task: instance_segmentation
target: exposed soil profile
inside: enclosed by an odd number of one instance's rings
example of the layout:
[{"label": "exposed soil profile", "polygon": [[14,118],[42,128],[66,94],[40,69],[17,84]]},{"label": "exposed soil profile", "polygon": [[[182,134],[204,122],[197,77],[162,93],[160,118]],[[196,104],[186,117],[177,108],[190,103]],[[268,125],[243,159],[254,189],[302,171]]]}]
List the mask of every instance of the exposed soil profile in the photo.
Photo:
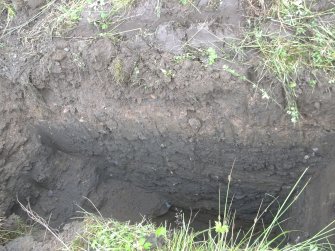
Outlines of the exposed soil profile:
[{"label": "exposed soil profile", "polygon": [[[6,11],[2,13],[0,24],[2,30],[0,55],[0,216],[23,215],[17,200],[30,204],[33,210],[48,220],[53,227],[61,227],[75,216],[79,206],[88,210],[92,209],[86,198],[92,201],[103,215],[121,220],[139,220],[144,215],[155,218],[161,217],[175,209],[193,210],[215,215],[218,211],[219,190],[226,191],[230,172],[233,167],[230,192],[234,197],[232,206],[241,221],[252,222],[262,202],[266,205],[274,197],[284,198],[303,171],[309,167],[308,177],[312,177],[312,183],[289,214],[296,220],[294,227],[300,228],[308,236],[335,218],[335,182],[335,109],[334,86],[329,85],[320,73],[318,85],[311,88],[301,80],[296,101],[302,118],[293,125],[286,111],[287,103],[283,87],[268,75],[261,79],[258,87],[266,90],[276,101],[267,99],[249,83],[260,76],[259,57],[252,51],[236,55],[233,60],[226,60],[222,54],[235,55],[227,45],[240,38],[248,16],[245,1],[193,1],[193,5],[183,5],[178,1],[163,1],[149,0],[137,1],[117,16],[119,22],[104,24],[90,8],[97,8],[97,4],[81,11],[79,19],[61,23],[45,23],[46,18],[55,18],[54,8],[42,0],[11,0],[17,14],[8,26]],[[315,8],[322,10],[333,7],[333,1],[319,1]],[[211,63],[205,51],[215,47],[218,55]],[[249,80],[237,77],[222,68],[227,65]],[[225,192],[221,192],[221,202],[225,200]]]}]

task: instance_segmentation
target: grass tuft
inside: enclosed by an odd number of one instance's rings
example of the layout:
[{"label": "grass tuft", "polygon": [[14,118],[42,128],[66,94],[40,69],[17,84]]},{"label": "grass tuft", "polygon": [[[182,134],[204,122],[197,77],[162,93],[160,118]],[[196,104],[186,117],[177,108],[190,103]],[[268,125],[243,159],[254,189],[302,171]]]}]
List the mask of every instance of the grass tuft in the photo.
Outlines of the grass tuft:
[{"label": "grass tuft", "polygon": [[85,7],[87,3],[86,0],[74,0],[67,2],[63,2],[55,7],[53,14],[53,16],[50,20],[51,33],[57,35],[62,35],[76,27],[82,17],[81,17]]},{"label": "grass tuft", "polygon": [[116,57],[112,63],[111,68],[111,72],[113,76],[113,77],[117,84],[123,84],[125,79],[124,65],[123,60],[118,57],[117,58]]},{"label": "grass tuft", "polygon": [[110,0],[113,6],[113,10],[116,11],[123,10],[127,8],[128,8],[134,4],[135,0]]},{"label": "grass tuft", "polygon": [[156,248],[160,247],[164,244],[161,243],[166,236],[166,227],[161,227],[157,228],[149,222],[145,221],[132,225],[127,222],[123,223],[110,219],[106,220],[89,213],[85,212],[85,221],[84,219],[85,226],[84,233],[75,239],[71,247],[72,250],[123,250],[127,251],[136,250],[150,250],[155,247]]},{"label": "grass tuft", "polygon": [[[73,0],[69,1],[61,0],[62,1],[52,0],[42,7],[41,7],[39,12],[28,21],[18,26],[12,28],[5,32],[7,35],[15,31],[20,31],[20,37],[26,42],[38,42],[41,40],[55,36],[60,37],[68,36],[70,31],[74,30],[78,26],[79,22],[93,24],[98,27],[102,31],[107,32],[105,31],[115,30],[119,23],[124,19],[125,13],[120,13],[125,11],[135,3],[135,0],[108,0],[104,1],[84,0]],[[101,36],[113,35],[113,33],[109,34],[105,33],[100,33],[96,36],[88,37],[90,40]],[[28,25],[34,23],[29,28]],[[1,9],[1,1],[0,3],[0,11]],[[24,27],[29,29],[21,29]]]},{"label": "grass tuft", "polygon": [[[186,220],[183,216],[179,227],[174,229],[167,229],[166,226],[157,227],[151,223],[144,220],[137,224],[132,225],[127,222],[123,223],[110,219],[107,220],[89,213],[85,212],[85,230],[83,234],[79,235],[71,245],[71,250],[134,250],[139,251],[148,250],[191,251],[189,250],[206,251],[217,251],[222,250],[231,251],[235,250],[254,251],[297,251],[332,250],[335,244],[331,244],[327,239],[335,233],[335,221],[307,240],[294,244],[287,243],[287,236],[289,232],[282,229],[282,218],[290,207],[297,199],[305,188],[307,183],[303,187],[297,194],[296,192],[307,170],[306,170],[296,183],[287,197],[273,216],[272,222],[268,225],[264,226],[262,220],[263,215],[268,211],[273,203],[277,202],[276,199],[262,211],[259,210],[250,229],[245,232],[240,231],[234,232],[234,215],[231,210],[231,203],[228,202],[229,184],[226,193],[226,199],[222,215],[215,221],[215,225],[203,231],[196,231],[190,227],[191,220]],[[231,173],[228,178],[230,184],[232,178]]]},{"label": "grass tuft", "polygon": [[282,0],[278,0],[272,1],[272,6],[267,6],[267,11],[264,10],[266,4],[259,0],[257,5],[253,4],[252,6],[261,6],[263,10],[262,15],[253,18],[249,20],[249,29],[246,33],[246,39],[243,46],[249,48],[257,50],[261,57],[264,73],[269,73],[275,75],[279,82],[281,82],[286,95],[287,105],[287,112],[291,117],[291,122],[296,123],[299,119],[300,115],[298,110],[297,101],[297,89],[305,82],[314,83],[314,88],[318,81],[317,73],[321,73],[327,77],[329,83],[333,83],[335,78],[335,8],[319,12],[313,11],[311,7],[303,0],[294,1]]},{"label": "grass tuft", "polygon": [[[26,224],[24,224],[22,220],[17,216],[16,215],[12,215],[7,221],[4,217],[0,217],[0,246],[3,245],[12,240],[27,233],[28,228]],[[8,224],[8,221],[10,221],[10,224]]]}]

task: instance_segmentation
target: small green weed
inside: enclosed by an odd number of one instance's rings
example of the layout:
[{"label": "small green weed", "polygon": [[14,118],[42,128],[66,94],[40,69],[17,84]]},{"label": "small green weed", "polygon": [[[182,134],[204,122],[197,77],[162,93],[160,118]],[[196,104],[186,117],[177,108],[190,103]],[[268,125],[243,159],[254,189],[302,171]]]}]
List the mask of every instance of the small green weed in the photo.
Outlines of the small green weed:
[{"label": "small green weed", "polygon": [[189,0],[179,0],[180,4],[185,5],[187,5],[189,2]]},{"label": "small green weed", "polygon": [[315,88],[317,84],[317,81],[314,79],[308,81],[308,85],[313,88]]},{"label": "small green weed", "polygon": [[233,69],[226,65],[223,66],[223,70],[224,70],[229,73],[233,76],[238,78],[239,79],[243,81],[247,81],[249,80],[245,77],[247,76],[244,76],[239,73]]},{"label": "small green weed", "polygon": [[172,70],[170,69],[161,69],[161,71],[165,76],[173,78],[171,77],[174,77],[174,74]]},{"label": "small green weed", "polygon": [[289,114],[291,118],[291,122],[294,124],[298,122],[300,117],[300,114],[296,103],[291,103],[288,107],[287,112],[288,116]]},{"label": "small green weed", "polygon": [[109,13],[105,12],[101,12],[100,14],[100,18],[98,22],[101,29],[104,30],[108,29],[110,25],[109,17],[110,17]]},{"label": "small green weed", "polygon": [[207,49],[208,63],[207,61],[208,65],[213,65],[216,61],[218,57],[216,50],[212,47],[210,47]]},{"label": "small green weed", "polygon": [[117,12],[118,11],[123,10],[133,5],[131,4],[134,4],[135,0],[110,0],[113,6],[113,12]]}]

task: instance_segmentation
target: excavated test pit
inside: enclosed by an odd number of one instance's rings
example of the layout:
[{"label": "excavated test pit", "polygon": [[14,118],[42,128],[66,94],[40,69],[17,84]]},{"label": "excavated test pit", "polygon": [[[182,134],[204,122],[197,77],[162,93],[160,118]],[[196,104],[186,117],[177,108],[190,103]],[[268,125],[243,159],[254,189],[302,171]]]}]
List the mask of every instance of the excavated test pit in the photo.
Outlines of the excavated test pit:
[{"label": "excavated test pit", "polygon": [[[60,226],[74,215],[79,206],[88,207],[87,196],[105,216],[125,220],[138,220],[141,214],[153,217],[164,215],[171,207],[218,212],[219,190],[226,191],[230,170],[234,166],[230,193],[234,196],[233,207],[241,221],[251,222],[266,194],[284,198],[305,168],[309,167],[308,176],[317,173],[321,177],[327,172],[327,179],[316,179],[293,214],[308,215],[308,219],[295,217],[304,231],[312,232],[334,217],[334,191],[331,187],[334,167],[335,139],[335,102],[332,88],[322,82],[314,89],[301,84],[302,94],[297,98],[302,117],[298,125],[291,124],[284,108],[286,104],[281,85],[271,85],[271,79],[265,79],[262,85],[275,97],[279,105],[265,100],[247,83],[222,70],[225,63],[247,76],[258,76],[254,67],[244,67],[219,60],[212,66],[207,65],[202,57],[176,62],[175,57],[184,51],[183,43],[188,40],[193,47],[202,48],[211,45],[224,46],[224,37],[238,35],[237,28],[242,21],[241,7],[237,1],[227,1],[218,9],[208,9],[199,3],[201,14],[173,2],[163,5],[159,17],[155,14],[155,6],[152,1],[143,1],[142,5],[138,4],[130,14],[144,12],[120,25],[119,30],[136,30],[138,26],[147,33],[129,33],[116,42],[109,38],[92,37],[98,29],[83,20],[66,38],[54,38],[50,41],[42,41],[32,48],[20,42],[14,33],[7,38],[5,47],[1,48],[0,109],[0,214],[20,213],[16,198],[29,203],[39,215],[48,218],[53,226]],[[318,211],[323,220],[318,224],[309,221],[313,218],[306,208],[306,202],[321,206]],[[29,14],[21,12],[23,20]],[[221,202],[226,201],[221,191]],[[263,203],[269,202],[269,196]],[[316,192],[318,200],[314,200]]]}]

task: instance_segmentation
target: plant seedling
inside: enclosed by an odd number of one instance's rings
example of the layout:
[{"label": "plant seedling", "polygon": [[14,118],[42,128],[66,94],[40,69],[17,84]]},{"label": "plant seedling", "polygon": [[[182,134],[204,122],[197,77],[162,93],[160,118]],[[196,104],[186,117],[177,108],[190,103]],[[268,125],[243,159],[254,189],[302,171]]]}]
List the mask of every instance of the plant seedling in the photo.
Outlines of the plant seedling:
[{"label": "plant seedling", "polygon": [[213,47],[209,47],[207,50],[208,61],[208,65],[213,65],[216,61],[218,57],[218,56],[215,49]]}]

